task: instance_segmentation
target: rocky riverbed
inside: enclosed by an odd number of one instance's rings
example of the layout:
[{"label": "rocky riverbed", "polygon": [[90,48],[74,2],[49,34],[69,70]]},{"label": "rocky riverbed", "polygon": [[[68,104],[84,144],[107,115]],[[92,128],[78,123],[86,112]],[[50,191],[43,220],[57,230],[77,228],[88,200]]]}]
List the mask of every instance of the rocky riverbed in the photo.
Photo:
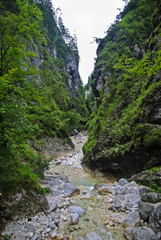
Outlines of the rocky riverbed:
[{"label": "rocky riverbed", "polygon": [[81,160],[83,156],[82,147],[87,138],[87,134],[85,132],[72,137],[72,140],[75,145],[75,149],[65,153],[61,153],[56,160],[51,161],[49,170],[45,172],[45,179],[41,182],[42,186],[50,189],[50,193],[46,195],[48,206],[43,207],[44,202],[42,202],[42,210],[37,214],[30,216],[29,215],[22,218],[16,218],[7,224],[2,234],[2,239],[21,240],[48,240],[52,239],[73,240],[142,240],[157,240],[161,239],[161,205],[158,201],[158,197],[157,193],[149,192],[147,187],[137,185],[135,181],[128,182],[125,178],[118,181],[114,179],[96,179],[82,169]]}]

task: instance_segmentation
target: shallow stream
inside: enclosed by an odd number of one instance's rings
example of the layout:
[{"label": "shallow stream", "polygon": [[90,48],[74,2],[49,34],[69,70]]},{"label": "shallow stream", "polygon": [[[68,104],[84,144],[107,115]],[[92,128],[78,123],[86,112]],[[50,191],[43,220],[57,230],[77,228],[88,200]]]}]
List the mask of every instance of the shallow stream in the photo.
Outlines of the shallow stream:
[{"label": "shallow stream", "polygon": [[[76,148],[68,152],[60,153],[57,158],[50,162],[49,168],[45,173],[45,178],[42,182],[42,186],[45,187],[50,188],[50,193],[46,196],[48,205],[49,207],[47,211],[42,211],[35,215],[30,217],[27,215],[21,218],[14,218],[12,221],[8,222],[2,234],[3,236],[7,236],[9,240],[49,240],[53,239],[62,240],[123,240],[125,239],[123,235],[124,229],[123,225],[120,223],[125,214],[108,210],[114,200],[113,189],[112,192],[107,188],[105,192],[100,192],[101,184],[105,182],[110,189],[115,179],[104,179],[99,177],[98,179],[92,176],[82,168],[81,161],[83,157],[82,146],[86,142],[88,137],[86,132],[83,132],[71,138]],[[82,210],[84,214],[72,213],[69,209],[73,207]],[[69,194],[65,192],[66,186],[70,191],[70,187],[74,187],[74,191]],[[78,218],[74,223],[73,214]]]},{"label": "shallow stream", "polygon": [[[53,167],[51,164],[50,170],[53,175],[58,174],[62,174],[67,176],[69,181],[77,185],[80,190],[80,194],[72,197],[73,202],[86,210],[85,215],[81,216],[77,225],[70,225],[66,233],[70,236],[70,238],[75,240],[84,239],[88,239],[93,240],[97,239],[108,240],[121,240],[125,239],[123,236],[123,232],[124,228],[117,222],[118,216],[107,209],[111,206],[112,197],[110,194],[106,195],[100,195],[94,188],[95,184],[103,183],[107,183],[111,186],[115,179],[98,179],[92,176],[81,167],[81,160],[83,156],[82,149],[83,144],[86,142],[87,138],[86,132],[82,132],[82,133],[76,136],[72,137],[72,140],[75,145],[75,149],[68,153],[62,154],[58,157],[58,161],[61,160],[61,164]],[[89,239],[85,237],[89,235]]]}]

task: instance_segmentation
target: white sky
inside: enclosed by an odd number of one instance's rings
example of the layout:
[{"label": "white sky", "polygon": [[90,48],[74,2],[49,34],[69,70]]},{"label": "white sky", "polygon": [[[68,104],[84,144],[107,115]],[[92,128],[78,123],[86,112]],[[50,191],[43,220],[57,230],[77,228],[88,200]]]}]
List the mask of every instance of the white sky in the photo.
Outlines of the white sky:
[{"label": "white sky", "polygon": [[75,31],[78,39],[78,46],[80,58],[79,70],[83,83],[86,84],[90,75],[93,71],[94,67],[94,59],[96,56],[97,43],[90,44],[93,40],[94,37],[103,38],[105,35],[105,31],[109,28],[110,24],[114,22],[116,16],[119,12],[118,8],[123,8],[124,4],[122,0],[53,0],[53,5],[55,9],[60,8],[62,11],[62,17],[64,24],[70,31],[71,35],[73,35]]}]

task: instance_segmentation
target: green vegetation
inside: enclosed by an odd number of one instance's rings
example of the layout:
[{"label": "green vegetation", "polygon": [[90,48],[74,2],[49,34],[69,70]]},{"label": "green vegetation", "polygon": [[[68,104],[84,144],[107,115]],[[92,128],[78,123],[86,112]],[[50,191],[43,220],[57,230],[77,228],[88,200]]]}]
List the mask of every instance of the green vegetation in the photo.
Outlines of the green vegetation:
[{"label": "green vegetation", "polygon": [[2,237],[6,240],[7,240],[11,239],[11,235],[6,234]]},{"label": "green vegetation", "polygon": [[94,110],[95,99],[94,94],[91,87],[92,83],[92,81],[91,77],[88,78],[88,82],[85,86],[84,89],[85,93],[84,94],[84,98],[86,99],[86,103],[85,105],[88,110],[88,116],[87,114],[88,118],[90,113],[91,115],[93,108]]},{"label": "green vegetation", "polygon": [[[132,155],[135,152],[140,150],[147,153],[153,149],[161,148],[161,132],[160,123],[156,124],[152,118],[153,111],[147,106],[157,104],[157,97],[160,93],[161,83],[159,75],[161,68],[161,50],[160,41],[155,40],[160,38],[161,32],[160,23],[154,26],[154,20],[159,12],[159,7],[155,1],[149,0],[131,0],[122,12],[118,15],[114,24],[108,29],[106,37],[100,41],[97,52],[98,55],[93,76],[93,81],[97,82],[97,72],[100,72],[99,78],[107,79],[105,84],[108,89],[107,93],[103,87],[99,92],[99,96],[97,99],[97,106],[94,113],[91,116],[88,123],[89,129],[89,138],[87,142],[84,146],[84,151],[86,155],[85,161],[89,161],[88,156],[90,152],[99,152],[99,158],[122,157],[129,153]],[[155,51],[152,51],[152,47],[155,47]],[[95,87],[93,86],[94,92]],[[150,116],[150,111],[152,112]]]},{"label": "green vegetation", "polygon": [[[150,192],[154,192],[161,193],[161,188],[155,181],[151,180],[147,180],[147,183],[144,185],[146,185],[150,188]],[[160,201],[160,198],[157,200]]]},{"label": "green vegetation", "polygon": [[28,50],[27,45],[33,41],[40,43],[44,43],[44,40],[40,31],[39,27],[42,23],[42,15],[40,10],[35,5],[26,5],[26,1],[22,2],[18,0],[16,1],[18,13],[6,12],[0,16],[1,27],[0,32],[1,37],[0,44],[1,53],[0,58],[0,80],[1,84],[0,91],[0,147],[1,151],[0,158],[0,183],[2,192],[22,186],[40,191],[39,179],[37,173],[36,168],[32,170],[32,166],[37,162],[41,165],[36,167],[42,169],[45,165],[45,162],[36,154],[32,154],[32,157],[28,163],[23,154],[31,154],[30,150],[25,145],[26,139],[32,136],[33,132],[37,131],[38,127],[30,122],[27,116],[28,111],[27,106],[28,102],[31,101],[32,95],[34,95],[35,86],[35,81],[34,77],[37,73],[36,68],[29,66],[28,58],[36,56],[33,52]]},{"label": "green vegetation", "polygon": [[[147,182],[146,180],[145,185],[146,185],[151,189],[149,190],[153,192],[154,191],[158,193],[161,193],[161,180],[159,180],[159,175],[160,167],[154,167],[146,171],[147,173]],[[157,176],[156,178],[155,176],[156,174]],[[158,200],[160,200],[159,198]],[[154,178],[153,176],[154,175]]]},{"label": "green vegetation", "polygon": [[29,191],[34,190],[42,193],[47,190],[42,190],[39,183],[39,178],[43,177],[43,172],[48,166],[48,162],[40,153],[35,151],[30,140],[34,139],[38,143],[43,136],[51,136],[68,137],[73,128],[80,130],[83,126],[86,117],[81,115],[82,108],[86,110],[85,101],[81,96],[81,80],[80,83],[80,89],[77,93],[77,99],[73,98],[71,92],[67,89],[68,76],[66,68],[66,56],[71,55],[77,63],[79,58],[76,43],[72,37],[70,39],[70,44],[66,44],[60,30],[55,21],[55,14],[50,0],[41,1],[23,0],[15,0],[9,1],[3,0],[0,4],[0,101],[0,192],[3,194],[9,191],[17,191],[23,188]]}]

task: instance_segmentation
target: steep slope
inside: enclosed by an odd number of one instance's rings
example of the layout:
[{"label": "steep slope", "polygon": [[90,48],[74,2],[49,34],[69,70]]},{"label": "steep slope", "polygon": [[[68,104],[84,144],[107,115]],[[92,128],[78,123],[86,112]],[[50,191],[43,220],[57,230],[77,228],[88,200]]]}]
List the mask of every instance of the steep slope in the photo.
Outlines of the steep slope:
[{"label": "steep slope", "polygon": [[[32,189],[40,191],[39,178],[43,176],[43,169],[48,167],[48,162],[41,154],[41,148],[44,148],[44,143],[55,137],[66,138],[65,143],[71,144],[69,137],[70,132],[74,129],[81,130],[85,115],[88,111],[84,103],[84,98],[82,95],[82,83],[78,71],[79,57],[75,39],[68,34],[68,44],[66,44],[65,39],[61,30],[56,21],[56,14],[53,8],[50,0],[39,0],[35,1],[29,0],[6,0],[0,1],[0,108],[0,194],[12,190],[16,191],[22,188],[29,190]],[[79,110],[83,110],[84,115],[80,115]]]},{"label": "steep slope", "polygon": [[122,13],[120,13],[115,22],[107,32],[107,36],[100,41],[97,52],[98,55],[92,79],[93,83],[92,87],[97,101],[97,107],[91,117],[89,124],[89,138],[84,147],[85,157],[83,161],[84,165],[94,170],[98,170],[106,174],[112,174],[116,176],[129,176],[142,170],[155,166],[161,165],[160,157],[161,151],[161,117],[160,113],[161,109],[161,50],[161,38],[160,17],[161,9],[160,2],[149,0],[131,0]]}]

